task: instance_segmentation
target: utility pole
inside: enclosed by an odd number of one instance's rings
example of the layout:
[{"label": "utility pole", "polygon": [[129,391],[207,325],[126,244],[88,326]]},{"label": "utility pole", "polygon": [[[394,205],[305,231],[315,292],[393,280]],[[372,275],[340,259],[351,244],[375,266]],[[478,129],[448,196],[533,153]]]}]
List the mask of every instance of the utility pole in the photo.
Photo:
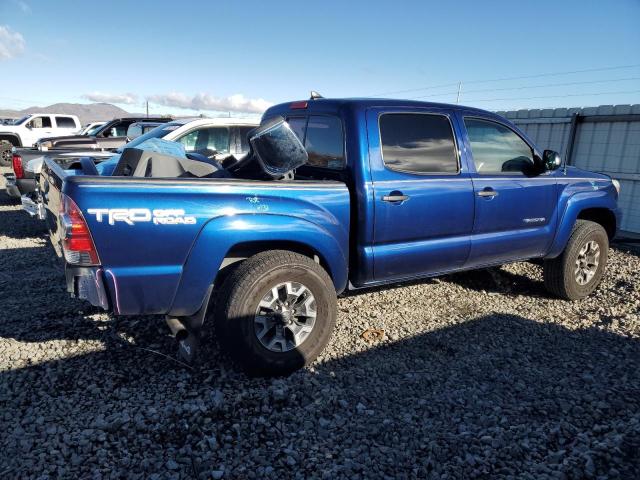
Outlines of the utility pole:
[{"label": "utility pole", "polygon": [[461,80],[458,85],[458,88],[456,100],[456,104],[458,104],[460,99],[462,83]]},{"label": "utility pole", "polygon": [[149,103],[150,102],[146,101],[146,116],[148,119],[149,115]]}]

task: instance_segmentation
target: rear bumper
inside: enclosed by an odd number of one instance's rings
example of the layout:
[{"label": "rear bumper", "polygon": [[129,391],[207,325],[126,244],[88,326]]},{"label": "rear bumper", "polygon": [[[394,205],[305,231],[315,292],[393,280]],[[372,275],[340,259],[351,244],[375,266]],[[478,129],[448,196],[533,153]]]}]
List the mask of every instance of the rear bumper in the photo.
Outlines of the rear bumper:
[{"label": "rear bumper", "polygon": [[71,267],[67,265],[65,271],[67,287],[67,291],[74,297],[87,301],[93,305],[104,309],[105,310],[110,310],[110,304],[103,278],[103,270],[99,267]]},{"label": "rear bumper", "polygon": [[21,194],[16,182],[15,174],[4,174],[6,186],[6,190],[8,195],[13,198],[20,198]]},{"label": "rear bumper", "polygon": [[34,201],[27,195],[23,195],[21,198],[21,202],[24,210],[32,217],[36,217],[41,220],[45,220],[46,216],[46,210],[44,204],[38,201]]}]

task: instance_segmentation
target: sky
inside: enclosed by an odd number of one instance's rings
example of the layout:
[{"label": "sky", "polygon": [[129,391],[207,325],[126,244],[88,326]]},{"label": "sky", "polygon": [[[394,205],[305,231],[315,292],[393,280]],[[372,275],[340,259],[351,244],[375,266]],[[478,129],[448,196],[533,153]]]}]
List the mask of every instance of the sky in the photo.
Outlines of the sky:
[{"label": "sky", "polygon": [[121,1],[89,2],[30,0],[0,0],[0,107],[17,109],[60,102],[89,103],[96,100],[114,103],[132,112],[141,112],[149,100],[150,112],[179,114],[229,112],[236,114],[258,114],[271,104],[309,97],[310,89],[328,97],[358,97],[381,96],[470,105],[491,110],[640,103],[640,0],[578,1],[571,0],[505,1],[333,1],[312,2],[292,1]]}]

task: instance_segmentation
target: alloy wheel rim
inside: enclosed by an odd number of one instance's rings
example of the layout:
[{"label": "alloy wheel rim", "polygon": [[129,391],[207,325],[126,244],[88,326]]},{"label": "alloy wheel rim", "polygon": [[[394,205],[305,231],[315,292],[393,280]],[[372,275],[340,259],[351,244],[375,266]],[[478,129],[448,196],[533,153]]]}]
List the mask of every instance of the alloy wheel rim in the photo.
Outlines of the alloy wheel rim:
[{"label": "alloy wheel rim", "polygon": [[289,281],[281,283],[273,287],[264,295],[257,308],[254,319],[254,331],[257,338],[264,347],[273,352],[282,353],[295,349],[307,339],[315,326],[317,311],[315,298],[310,290],[303,283]]},{"label": "alloy wheel rim", "polygon": [[575,263],[575,268],[574,273],[576,281],[579,285],[586,285],[592,280],[596,273],[598,268],[600,257],[600,248],[597,242],[592,240],[584,244],[579,251]]}]

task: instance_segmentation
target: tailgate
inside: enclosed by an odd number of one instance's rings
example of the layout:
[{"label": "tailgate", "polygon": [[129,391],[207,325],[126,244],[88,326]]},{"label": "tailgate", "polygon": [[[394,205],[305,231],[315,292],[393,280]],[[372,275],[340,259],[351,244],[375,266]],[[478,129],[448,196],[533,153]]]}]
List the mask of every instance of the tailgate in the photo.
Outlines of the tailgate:
[{"label": "tailgate", "polygon": [[59,215],[62,207],[61,198],[61,193],[64,180],[67,174],[53,159],[46,158],[40,175],[39,186],[46,213],[46,218],[45,218],[51,241],[58,256],[62,257],[60,220]]}]

